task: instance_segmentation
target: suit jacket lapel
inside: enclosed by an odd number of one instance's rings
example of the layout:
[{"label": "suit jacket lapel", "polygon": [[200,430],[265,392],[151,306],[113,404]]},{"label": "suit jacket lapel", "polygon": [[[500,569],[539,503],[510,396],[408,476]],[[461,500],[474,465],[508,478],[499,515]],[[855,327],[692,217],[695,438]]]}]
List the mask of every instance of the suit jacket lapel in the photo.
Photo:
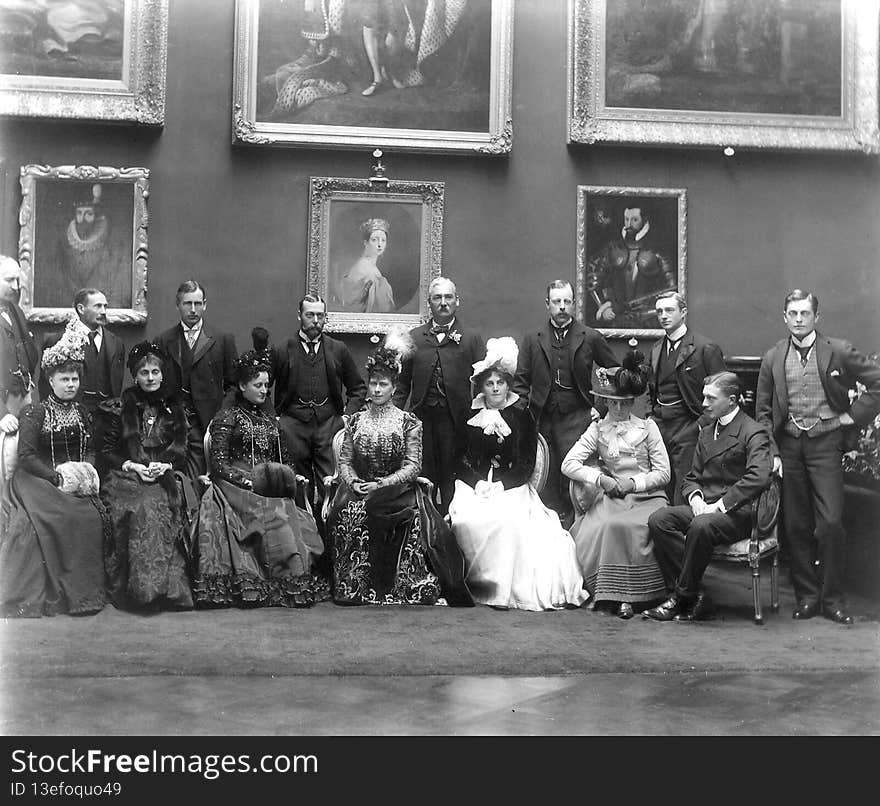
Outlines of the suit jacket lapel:
[{"label": "suit jacket lapel", "polygon": [[336,356],[333,342],[324,334],[321,339],[324,350],[324,358],[328,379],[336,379],[338,376]]},{"label": "suit jacket lapel", "polygon": [[200,336],[193,354],[192,362],[194,366],[207,351],[211,346],[215,340],[214,336],[203,326],[201,332]]},{"label": "suit jacket lapel", "polygon": [[724,427],[724,432],[719,435],[718,439],[713,439],[714,431],[714,427],[708,432],[709,434],[706,444],[705,458],[707,462],[738,444],[742,412],[740,411],[731,423]]},{"label": "suit jacket lapel", "polygon": [[665,337],[656,342],[651,351],[651,359],[652,373],[654,378],[659,380],[658,377],[659,364],[661,355],[661,350],[665,343]]},{"label": "suit jacket lapel", "polygon": [[787,413],[788,407],[787,382],[785,368],[785,359],[788,347],[788,338],[777,343],[776,349],[772,365],[772,371],[774,382],[774,391],[783,413]]},{"label": "suit jacket lapel", "polygon": [[569,354],[569,360],[570,370],[574,379],[578,376],[575,370],[575,356],[577,351],[581,346],[585,339],[585,332],[581,329],[574,330],[575,323],[572,323],[569,338],[570,349]]},{"label": "suit jacket lapel", "polygon": [[824,389],[825,386],[827,374],[832,355],[832,349],[830,343],[817,333],[815,343],[815,349],[818,371]]},{"label": "suit jacket lapel", "polygon": [[693,335],[688,331],[682,339],[677,352],[675,366],[677,370],[681,365],[695,350]]},{"label": "suit jacket lapel", "polygon": [[548,366],[552,367],[552,363],[550,355],[550,341],[549,326],[549,327],[538,332],[538,341],[548,362]]}]

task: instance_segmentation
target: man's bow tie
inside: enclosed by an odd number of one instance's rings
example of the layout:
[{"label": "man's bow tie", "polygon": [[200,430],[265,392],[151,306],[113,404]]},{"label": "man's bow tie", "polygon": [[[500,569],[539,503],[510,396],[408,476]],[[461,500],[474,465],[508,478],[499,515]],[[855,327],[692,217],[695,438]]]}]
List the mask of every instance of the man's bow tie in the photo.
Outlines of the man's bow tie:
[{"label": "man's bow tie", "polygon": [[451,325],[433,325],[430,330],[431,334],[436,335],[442,333],[448,333]]}]

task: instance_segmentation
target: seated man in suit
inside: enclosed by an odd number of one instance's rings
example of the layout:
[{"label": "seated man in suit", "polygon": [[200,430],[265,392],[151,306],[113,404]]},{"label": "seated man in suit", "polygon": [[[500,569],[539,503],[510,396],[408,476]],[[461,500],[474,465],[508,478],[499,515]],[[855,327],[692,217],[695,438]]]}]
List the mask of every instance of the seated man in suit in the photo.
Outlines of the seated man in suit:
[{"label": "seated man in suit", "polygon": [[685,478],[681,492],[687,504],[662,508],[652,513],[648,521],[656,559],[672,592],[668,599],[661,604],[644,612],[645,617],[660,621],[693,621],[704,617],[709,609],[708,601],[700,583],[717,544],[732,544],[748,536],[755,502],[770,481],[772,466],[769,435],[766,429],[743,412],[737,404],[742,390],[738,377],[732,372],[720,372],[707,378],[703,390],[703,407],[714,422],[701,429],[691,470]]}]

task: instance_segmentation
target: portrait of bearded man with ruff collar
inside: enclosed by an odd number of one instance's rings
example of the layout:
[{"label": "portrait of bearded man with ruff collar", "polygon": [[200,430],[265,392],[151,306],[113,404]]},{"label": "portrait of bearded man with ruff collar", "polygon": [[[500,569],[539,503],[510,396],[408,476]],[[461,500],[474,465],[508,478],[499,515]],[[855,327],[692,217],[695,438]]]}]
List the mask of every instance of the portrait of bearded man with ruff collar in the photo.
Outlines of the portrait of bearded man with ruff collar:
[{"label": "portrait of bearded man with ruff collar", "polygon": [[[69,307],[77,291],[82,288],[97,288],[104,292],[110,308],[129,308],[132,302],[132,282],[133,248],[130,185],[96,184],[78,182],[70,203],[62,199],[42,200],[54,208],[49,220],[54,220],[57,234],[51,263],[40,262],[43,269],[35,278],[34,305],[47,307]],[[39,233],[37,233],[37,258],[39,262]]]}]

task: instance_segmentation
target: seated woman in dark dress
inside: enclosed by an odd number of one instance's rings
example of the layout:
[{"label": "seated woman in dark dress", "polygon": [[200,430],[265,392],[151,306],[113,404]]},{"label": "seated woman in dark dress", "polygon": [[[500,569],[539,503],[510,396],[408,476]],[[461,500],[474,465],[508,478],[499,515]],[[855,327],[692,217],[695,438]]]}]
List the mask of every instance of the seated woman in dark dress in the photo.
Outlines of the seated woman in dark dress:
[{"label": "seated woman in dark dress", "polygon": [[165,384],[163,371],[168,359],[158,344],[142,341],[131,349],[127,363],[136,384],[124,390],[116,405],[107,409],[103,450],[108,470],[102,489],[102,497],[110,512],[113,524],[113,538],[106,548],[105,561],[110,597],[117,607],[139,609],[190,609],[193,602],[187,571],[191,524],[198,499],[190,479],[185,475],[187,420],[183,403]]},{"label": "seated woman in dark dress", "polygon": [[333,547],[334,601],[339,604],[437,604],[442,597],[450,605],[470,606],[472,602],[462,579],[461,560],[450,531],[417,483],[421,462],[421,422],[413,415],[398,408],[390,401],[401,370],[401,352],[410,349],[410,340],[395,349],[386,342],[367,359],[368,389],[367,407],[348,418],[338,463],[339,487],[333,499],[327,519],[328,531]]},{"label": "seated woman in dark dress", "polygon": [[314,563],[325,551],[313,516],[295,504],[296,478],[292,460],[271,410],[267,410],[270,369],[265,355],[251,350],[238,359],[236,367],[238,388],[234,404],[219,411],[212,421],[209,470],[212,483],[201,499],[198,533],[198,569],[194,587],[197,603],[207,606],[267,606],[306,607],[330,596],[327,582],[318,580],[312,571]]},{"label": "seated woman in dark dress", "polygon": [[466,580],[475,601],[501,609],[514,608],[537,611],[581,606],[588,598],[570,534],[562,528],[558,516],[544,505],[529,481],[536,463],[537,429],[529,410],[517,407],[518,395],[509,390],[517,359],[517,345],[511,337],[488,339],[486,358],[474,364],[471,381],[477,393],[472,404],[474,415],[468,420],[449,515],[454,533],[466,561]]},{"label": "seated woman in dark dress", "polygon": [[98,478],[91,451],[91,421],[84,407],[74,401],[80,385],[86,337],[76,320],[67,327],[61,339],[44,353],[41,363],[52,393],[41,403],[25,407],[19,416],[18,465],[9,487],[9,507],[0,541],[0,613],[5,617],[38,617],[42,615],[95,613],[103,608],[106,602],[102,548],[110,524],[98,496]]}]

